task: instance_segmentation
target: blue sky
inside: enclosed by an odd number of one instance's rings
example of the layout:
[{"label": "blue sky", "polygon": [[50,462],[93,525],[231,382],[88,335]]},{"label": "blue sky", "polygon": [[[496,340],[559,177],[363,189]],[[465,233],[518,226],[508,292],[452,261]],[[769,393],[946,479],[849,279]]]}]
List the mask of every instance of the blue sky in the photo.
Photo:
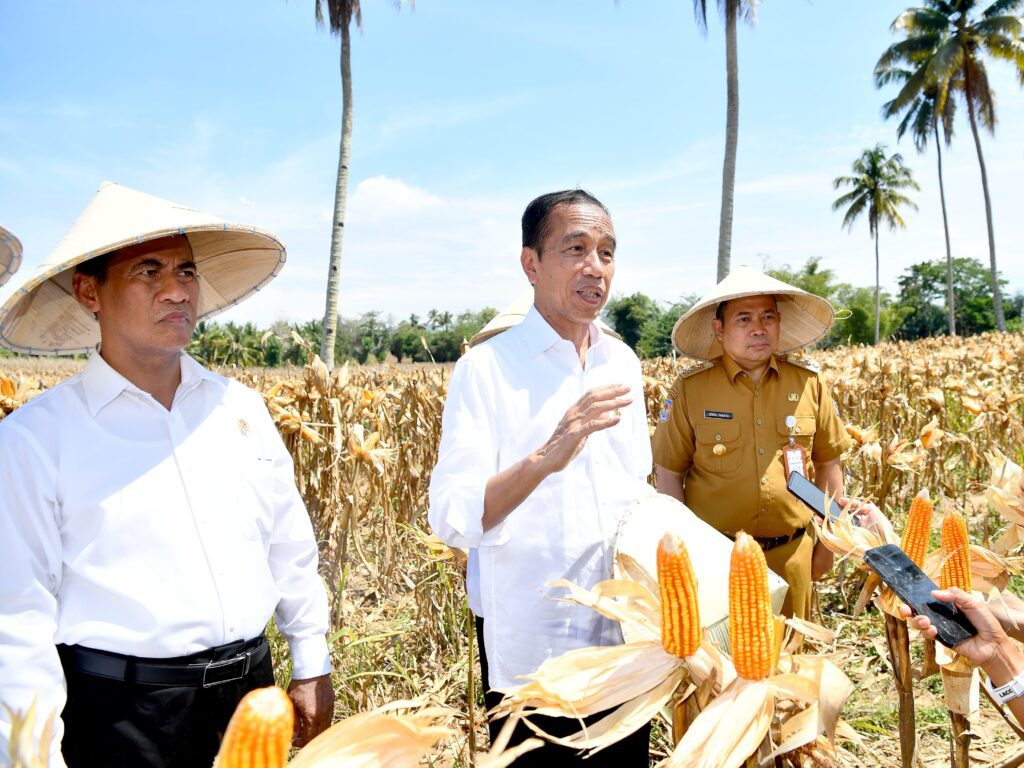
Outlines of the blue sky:
[{"label": "blue sky", "polygon": [[[538,193],[579,185],[597,194],[611,209],[620,245],[613,294],[641,291],[664,302],[714,285],[725,115],[724,43],[721,24],[714,18],[704,39],[694,24],[690,0],[419,0],[413,13],[383,0],[363,0],[363,32],[353,36],[355,127],[340,312],[349,317],[374,309],[398,319],[434,308],[456,311],[508,304],[528,286],[518,266],[520,211]],[[289,259],[282,276],[257,296],[222,317],[242,321],[307,320],[321,317],[340,127],[339,40],[314,26],[312,0],[178,0],[172,3],[69,1],[54,3],[2,3],[0,17],[0,223],[23,240],[23,271],[0,290],[0,302],[43,260],[104,180],[111,180],[222,216],[273,230],[288,244]],[[873,253],[865,222],[843,230],[830,181],[876,141],[896,147],[895,124],[881,121],[879,106],[893,94],[877,92],[870,79],[874,62],[893,38],[888,28],[906,1],[766,0],[754,28],[742,27],[739,36],[741,109],[732,264],[801,266],[812,255],[854,285],[873,285]],[[989,66],[1000,117],[996,138],[984,137],[1000,266],[1012,292],[1024,290],[1024,236],[1019,221],[1018,180],[1024,176],[1024,94],[1003,62]],[[922,187],[904,232],[882,234],[882,285],[894,290],[901,271],[919,261],[944,257],[934,151],[919,155],[907,139],[899,147]],[[954,255],[988,259],[977,158],[964,115],[945,161]]]}]

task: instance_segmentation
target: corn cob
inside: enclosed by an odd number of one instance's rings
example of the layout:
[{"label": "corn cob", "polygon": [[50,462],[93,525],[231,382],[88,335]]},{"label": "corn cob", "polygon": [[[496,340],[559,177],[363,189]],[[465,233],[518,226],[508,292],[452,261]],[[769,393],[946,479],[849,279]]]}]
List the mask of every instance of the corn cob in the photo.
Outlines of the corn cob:
[{"label": "corn cob", "polygon": [[696,581],[688,552],[682,540],[670,531],[660,540],[657,551],[657,571],[661,609],[661,627],[662,643],[666,651],[681,658],[692,656],[700,645],[701,633]]},{"label": "corn cob", "polygon": [[250,691],[239,703],[230,721],[214,764],[214,768],[281,768],[285,765],[293,734],[294,714],[290,699],[282,689],[273,686]]},{"label": "corn cob", "polygon": [[954,510],[949,510],[944,517],[941,526],[941,551],[943,559],[940,576],[940,588],[945,589],[957,587],[970,593],[972,584],[971,569],[971,552],[966,522],[963,516]]},{"label": "corn cob", "polygon": [[745,679],[758,680],[766,678],[771,672],[772,660],[774,652],[774,621],[768,586],[766,562],[762,550],[749,535],[741,531],[736,537],[730,563],[729,588],[729,625],[730,645],[737,674]]},{"label": "corn cob", "polygon": [[913,499],[906,521],[901,542],[901,547],[911,560],[919,567],[923,567],[929,538],[933,509],[928,490],[923,488]]}]

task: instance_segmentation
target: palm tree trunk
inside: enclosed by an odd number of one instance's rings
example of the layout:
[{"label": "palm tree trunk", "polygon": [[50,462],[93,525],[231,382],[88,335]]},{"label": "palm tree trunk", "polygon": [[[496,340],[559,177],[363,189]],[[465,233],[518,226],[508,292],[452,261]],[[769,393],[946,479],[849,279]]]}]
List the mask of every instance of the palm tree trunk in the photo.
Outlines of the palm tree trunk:
[{"label": "palm tree trunk", "polygon": [[738,0],[726,0],[725,11],[727,85],[727,110],[726,143],[723,169],[717,271],[717,278],[720,282],[730,271],[732,227],[737,145],[738,141],[738,112],[739,108],[737,46],[737,25],[739,10]]},{"label": "palm tree trunk", "polygon": [[951,253],[950,238],[944,189],[942,165],[941,146],[937,121],[934,125],[935,139],[935,144],[937,152],[938,174],[941,207],[943,219],[947,262],[947,310],[948,332],[951,337],[956,336],[953,279],[953,265]]},{"label": "palm tree trunk", "polygon": [[338,300],[344,233],[344,227],[351,148],[352,116],[353,111],[350,57],[350,21],[346,21],[341,27],[341,72],[343,99],[339,165],[337,175],[326,301],[320,356],[330,370],[334,365],[334,347],[338,317]]},{"label": "palm tree trunk", "polygon": [[879,234],[876,228],[875,234],[875,250],[876,272],[875,297],[874,339],[874,345],[879,344],[880,328],[880,271],[879,248]]},{"label": "palm tree trunk", "polygon": [[993,296],[993,302],[997,329],[1002,332],[1006,330],[1001,293],[999,285],[990,197],[985,166],[975,112],[974,102],[970,94],[969,68],[965,68],[965,93],[969,119],[977,151],[982,181],[985,206],[990,258],[990,278]]}]

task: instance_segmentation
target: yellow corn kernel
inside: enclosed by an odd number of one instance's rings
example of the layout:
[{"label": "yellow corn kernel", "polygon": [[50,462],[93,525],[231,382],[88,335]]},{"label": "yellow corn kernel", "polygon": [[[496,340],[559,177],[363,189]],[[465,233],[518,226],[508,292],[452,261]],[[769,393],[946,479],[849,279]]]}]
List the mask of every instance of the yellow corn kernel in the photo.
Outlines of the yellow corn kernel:
[{"label": "yellow corn kernel", "polygon": [[901,547],[911,560],[919,567],[923,567],[927,549],[933,512],[933,508],[928,489],[923,489],[914,497],[906,520],[901,543]]},{"label": "yellow corn kernel", "polygon": [[731,650],[737,674],[745,679],[758,680],[766,678],[772,671],[775,626],[769,593],[766,561],[762,550],[749,535],[741,531],[736,537],[731,556],[729,582],[729,630]]},{"label": "yellow corn kernel", "polygon": [[949,510],[944,517],[941,526],[941,552],[943,560],[940,576],[940,588],[945,589],[957,587],[970,593],[972,582],[970,544],[966,521],[963,516],[954,510]]},{"label": "yellow corn kernel", "polygon": [[688,552],[682,540],[675,533],[667,532],[659,543],[657,551],[657,571],[661,609],[661,629],[662,643],[666,651],[681,658],[692,656],[699,646],[702,632],[700,622],[696,580]]},{"label": "yellow corn kernel", "polygon": [[293,735],[294,711],[287,693],[274,686],[252,690],[240,701],[229,723],[214,764],[214,768],[284,768]]}]

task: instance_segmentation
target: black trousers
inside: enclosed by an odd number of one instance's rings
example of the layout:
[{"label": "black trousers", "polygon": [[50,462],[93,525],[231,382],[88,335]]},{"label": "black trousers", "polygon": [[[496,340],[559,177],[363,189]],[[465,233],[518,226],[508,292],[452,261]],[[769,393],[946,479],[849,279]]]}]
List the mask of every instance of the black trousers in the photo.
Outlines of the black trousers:
[{"label": "black trousers", "polygon": [[[110,679],[76,671],[65,648],[59,646],[68,689],[67,703],[62,715],[65,728],[62,751],[69,768],[207,768],[213,764],[221,739],[237,703],[251,689],[274,685],[272,664],[269,652],[241,679],[210,687],[164,687]],[[185,663],[223,660],[234,657],[243,644],[239,643],[173,660]]]},{"label": "black trousers", "polygon": [[[647,768],[649,761],[650,722],[631,735],[585,759],[576,750],[556,744],[546,743],[541,747],[528,752],[515,761],[514,768],[568,768],[573,765],[582,768]],[[580,730],[580,722],[574,718],[532,716],[529,720],[549,734],[560,737],[570,736]],[[485,688],[485,702],[488,710],[498,705],[502,698],[501,694],[487,688],[488,669],[484,639],[484,619],[476,616],[476,627],[482,673],[481,679]],[[516,725],[508,746],[513,746],[535,735],[527,726],[520,722]],[[498,718],[488,723],[490,739],[493,744],[506,719]],[[605,711],[583,719],[589,727],[610,712]]]}]

